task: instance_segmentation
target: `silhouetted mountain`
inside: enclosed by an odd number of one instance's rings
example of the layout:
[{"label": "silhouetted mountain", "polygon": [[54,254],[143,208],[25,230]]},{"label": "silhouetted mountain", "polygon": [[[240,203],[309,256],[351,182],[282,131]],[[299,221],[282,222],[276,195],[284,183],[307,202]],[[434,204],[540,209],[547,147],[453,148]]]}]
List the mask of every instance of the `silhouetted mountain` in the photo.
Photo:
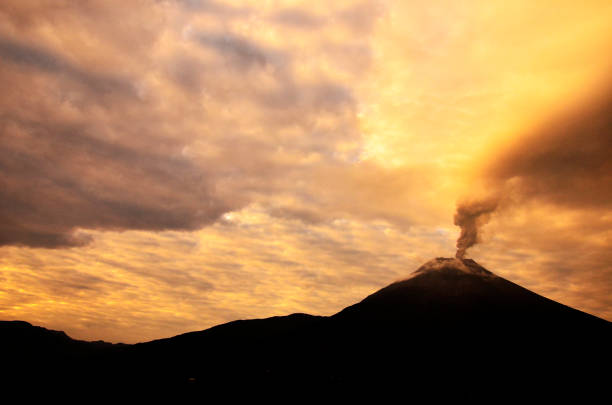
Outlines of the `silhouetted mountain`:
[{"label": "silhouetted mountain", "polygon": [[606,321],[547,299],[493,274],[472,260],[437,258],[423,265],[407,279],[390,285],[330,317],[323,317],[300,314],[262,319],[235,321],[205,330],[135,345],[113,345],[72,340],[62,332],[50,331],[21,322],[0,322],[1,347],[18,367],[22,358],[35,368],[47,362],[57,369],[52,378],[58,384],[78,381],[81,386],[120,385],[175,388],[190,395],[207,395],[213,392],[250,392],[355,393],[375,390],[410,391],[410,398],[489,398],[493,400],[535,392],[543,398],[575,397],[581,399],[604,392],[610,376],[612,325]]},{"label": "silhouetted mountain", "polygon": [[484,324],[489,328],[493,327],[505,329],[528,325],[537,328],[565,328],[568,323],[577,323],[584,327],[597,327],[610,323],[601,319],[550,300],[495,275],[470,259],[438,258],[425,264],[415,271],[410,278],[390,285],[369,296],[361,302],[345,309],[333,317],[339,319],[356,318],[376,322],[391,322],[392,326],[399,322],[407,322],[413,325],[434,325],[445,328],[465,327],[469,324],[473,327],[479,327]]}]

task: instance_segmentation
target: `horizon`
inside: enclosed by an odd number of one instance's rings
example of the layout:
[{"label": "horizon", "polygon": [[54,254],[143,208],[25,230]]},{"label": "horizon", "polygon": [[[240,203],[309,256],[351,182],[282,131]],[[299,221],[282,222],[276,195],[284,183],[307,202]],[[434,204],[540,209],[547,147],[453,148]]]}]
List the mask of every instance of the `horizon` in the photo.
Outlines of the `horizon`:
[{"label": "horizon", "polygon": [[74,339],[135,343],[201,330],[230,321],[299,313],[331,315],[412,272],[433,257],[466,255],[497,275],[545,297],[612,322],[612,66],[612,3],[601,0],[576,2],[485,1],[457,4],[440,0],[419,4],[382,0],[341,1],[323,5],[303,1],[167,0],[66,2],[8,1],[0,3],[0,77],[5,91],[0,96],[0,320],[20,320],[66,333]]},{"label": "horizon", "polygon": [[[371,293],[354,303],[329,316],[323,316],[321,317],[327,318],[341,313],[348,308],[364,302],[365,299],[379,294],[387,288],[397,284],[402,284],[414,278],[424,274],[437,272],[448,268],[448,262],[462,262],[458,265],[451,268],[456,269],[478,277],[493,278],[497,279],[500,277],[489,271],[471,258],[441,257],[437,257],[428,261],[412,272],[409,277],[397,280]],[[320,317],[322,315],[303,313],[292,313],[288,314],[279,314],[264,318],[238,319],[225,323],[214,325],[208,328],[200,330],[192,330],[174,335],[163,337],[149,341],[132,342],[128,343],[119,341],[113,342],[98,340],[83,340],[86,342],[100,342],[116,344],[129,344],[150,343],[159,340],[172,339],[179,336],[196,332],[202,332],[215,327],[238,321],[261,320],[273,318],[288,318],[297,315],[302,315]],[[0,320],[0,322],[13,322],[26,323],[34,327],[41,327],[44,329],[51,330],[43,325],[34,325],[22,320]],[[563,303],[556,303],[571,310],[593,317],[599,318],[591,314],[563,305]],[[463,261],[472,262],[466,266]],[[472,263],[476,265],[477,271],[472,267]],[[69,338],[73,339],[75,338],[66,333]],[[446,262],[440,266],[441,261]],[[54,331],[64,333],[64,331]],[[522,287],[514,284],[521,289]]]}]

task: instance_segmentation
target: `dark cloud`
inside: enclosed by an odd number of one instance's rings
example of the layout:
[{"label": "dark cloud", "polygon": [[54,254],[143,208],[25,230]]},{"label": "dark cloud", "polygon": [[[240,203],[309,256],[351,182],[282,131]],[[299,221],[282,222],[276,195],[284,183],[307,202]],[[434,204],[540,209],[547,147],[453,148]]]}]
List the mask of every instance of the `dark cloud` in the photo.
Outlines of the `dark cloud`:
[{"label": "dark cloud", "polygon": [[324,26],[327,21],[323,18],[309,12],[299,9],[285,9],[274,14],[271,18],[272,21],[278,23],[302,29],[315,29]]},{"label": "dark cloud", "polygon": [[72,70],[65,61],[62,60],[57,56],[43,50],[19,44],[13,41],[0,37],[0,55],[6,60],[10,60],[14,62],[38,67],[39,68],[50,71]]},{"label": "dark cloud", "polygon": [[189,11],[194,11],[213,14],[214,15],[220,15],[226,17],[237,17],[249,14],[253,11],[250,7],[237,7],[220,2],[209,0],[157,0],[158,2],[165,3],[177,3]]},{"label": "dark cloud", "polygon": [[[0,100],[0,245],[20,245],[52,248],[85,245],[91,241],[89,230],[194,230],[215,222],[223,214],[257,200],[271,208],[279,205],[272,202],[278,195],[314,202],[312,187],[297,190],[296,182],[312,178],[311,167],[322,161],[350,167],[352,160],[337,154],[338,143],[356,144],[353,148],[344,144],[344,155],[357,156],[359,136],[355,102],[349,82],[303,66],[310,58],[288,43],[269,44],[255,30],[237,31],[230,24],[203,24],[207,17],[193,10],[223,18],[229,15],[239,18],[249,10],[210,1],[183,1],[175,8],[172,1],[139,0],[129,7],[117,7],[118,2],[93,1],[84,3],[24,2],[13,6],[0,4],[0,79],[4,85]],[[324,37],[318,36],[311,50],[329,62],[329,69],[338,65]],[[300,217],[317,207],[284,211],[284,215]],[[299,12],[283,13],[284,18],[297,22]],[[274,11],[262,14],[264,21]],[[357,35],[353,40],[365,44]]]},{"label": "dark cloud", "polygon": [[266,49],[244,38],[228,33],[197,33],[193,38],[199,43],[203,45],[214,49],[227,57],[229,66],[233,68],[247,68],[254,65],[265,66],[273,57],[275,60],[274,52]]},{"label": "dark cloud", "polygon": [[78,67],[59,54],[42,48],[26,44],[7,38],[0,37],[0,57],[6,62],[11,62],[23,66],[44,71],[76,82],[95,92],[97,96],[102,96],[107,93],[114,93],[118,92],[135,98],[136,92],[131,83],[127,80],[117,77],[111,75],[97,74]]},{"label": "dark cloud", "polygon": [[4,116],[1,138],[3,147],[0,151],[0,245],[17,244],[46,247],[55,247],[81,245],[88,242],[89,238],[73,233],[78,228],[90,228],[114,230],[133,229],[151,230],[194,229],[213,222],[224,212],[233,208],[216,197],[204,171],[180,155],[164,154],[141,150],[107,140],[97,138],[87,127],[62,125],[47,121],[43,127],[40,123],[9,120]]},{"label": "dark cloud", "polygon": [[597,99],[579,106],[575,106],[573,110],[548,122],[495,157],[491,165],[486,169],[486,176],[493,182],[510,182],[511,191],[523,198],[534,198],[573,208],[598,209],[612,209],[612,203],[612,106],[612,90]]}]

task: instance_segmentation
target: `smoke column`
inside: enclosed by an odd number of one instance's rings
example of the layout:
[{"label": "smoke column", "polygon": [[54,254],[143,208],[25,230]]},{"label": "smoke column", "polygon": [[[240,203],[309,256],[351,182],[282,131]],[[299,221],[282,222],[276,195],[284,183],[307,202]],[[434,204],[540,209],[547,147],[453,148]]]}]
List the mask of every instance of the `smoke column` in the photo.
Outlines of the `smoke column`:
[{"label": "smoke column", "polygon": [[456,244],[457,247],[456,258],[463,259],[467,249],[479,242],[479,236],[478,232],[480,227],[489,221],[490,214],[496,210],[499,200],[498,198],[492,198],[479,201],[462,203],[458,205],[454,218],[454,224],[461,227],[461,232]]}]

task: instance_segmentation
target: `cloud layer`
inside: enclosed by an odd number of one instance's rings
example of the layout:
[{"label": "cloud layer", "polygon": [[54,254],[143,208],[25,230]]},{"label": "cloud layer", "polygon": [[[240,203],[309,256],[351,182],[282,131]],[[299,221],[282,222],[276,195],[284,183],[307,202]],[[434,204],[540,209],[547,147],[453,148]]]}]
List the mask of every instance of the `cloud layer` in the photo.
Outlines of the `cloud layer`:
[{"label": "cloud layer", "polygon": [[[127,230],[194,230],[213,223],[223,214],[253,201],[254,194],[291,193],[294,182],[316,164],[342,166],[357,156],[359,139],[355,115],[356,104],[348,82],[355,74],[339,64],[352,62],[325,48],[333,45],[322,24],[302,51],[285,42],[278,42],[275,31],[259,33],[257,28],[268,20],[280,20],[280,28],[313,19],[297,9],[263,12],[210,2],[166,2],[142,1],[132,4],[124,16],[122,2],[88,2],[3,4],[0,35],[1,81],[6,84],[0,102],[2,120],[0,245],[20,245],[49,248],[86,245],[91,239],[78,229]],[[365,10],[339,5],[337,30],[354,32],[353,20],[376,18]],[[352,42],[366,43],[368,32],[364,29]],[[330,65],[324,68],[312,66],[312,57]],[[113,16],[134,30],[116,27]],[[249,27],[243,28],[244,21],[259,20]]]}]

